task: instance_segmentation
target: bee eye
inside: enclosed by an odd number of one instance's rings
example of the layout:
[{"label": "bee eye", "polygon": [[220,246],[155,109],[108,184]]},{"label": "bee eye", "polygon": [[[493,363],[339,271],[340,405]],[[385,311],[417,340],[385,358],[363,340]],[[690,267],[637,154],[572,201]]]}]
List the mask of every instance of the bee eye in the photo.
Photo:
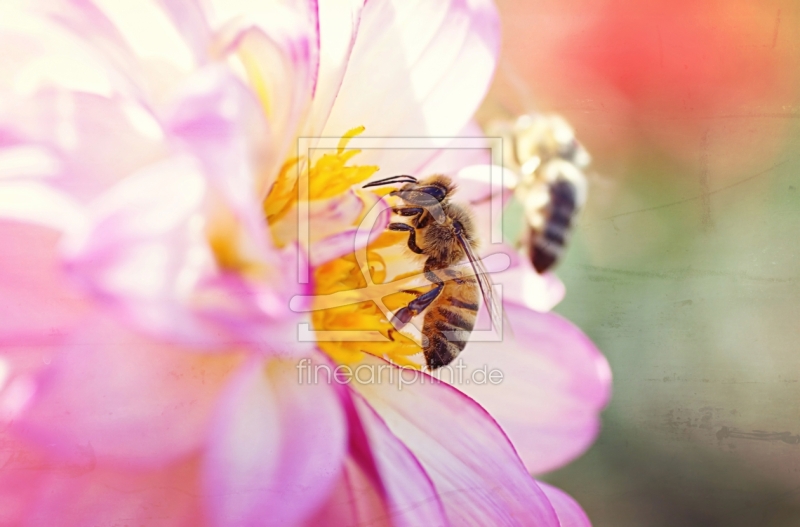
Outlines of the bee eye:
[{"label": "bee eye", "polygon": [[440,202],[445,198],[447,192],[445,188],[437,185],[426,186],[417,188],[418,191],[423,192],[431,196],[435,199]]}]

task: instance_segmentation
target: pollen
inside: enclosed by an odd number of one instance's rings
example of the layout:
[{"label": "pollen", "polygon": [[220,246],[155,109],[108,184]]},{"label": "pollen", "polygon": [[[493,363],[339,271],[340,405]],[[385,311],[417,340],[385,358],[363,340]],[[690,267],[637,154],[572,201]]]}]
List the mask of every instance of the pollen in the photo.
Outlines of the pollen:
[{"label": "pollen", "polygon": [[340,140],[335,154],[328,153],[323,155],[311,168],[309,181],[310,185],[309,199],[313,200],[329,198],[338,195],[367,180],[378,170],[377,166],[370,165],[364,166],[355,165],[350,167],[348,163],[352,158],[361,153],[361,149],[347,149],[348,144],[352,138],[362,133],[366,129],[362,125],[347,132]]},{"label": "pollen", "polygon": [[[388,263],[381,250],[403,242],[402,234],[388,231],[376,239],[367,249],[367,263],[362,269],[354,255],[348,255],[319,266],[314,272],[315,294],[318,299],[333,293],[352,292],[352,304],[323,309],[315,309],[312,314],[312,323],[316,331],[326,331],[326,337],[318,342],[319,347],[339,363],[352,364],[360,361],[365,353],[385,358],[400,366],[420,368],[420,359],[414,356],[422,352],[420,344],[407,335],[396,330],[375,302],[371,300],[358,301],[365,291],[373,288],[372,294],[386,294],[381,299],[386,308],[393,312],[407,304],[417,296],[399,289],[397,279],[391,284],[386,284]],[[360,340],[358,335],[369,333],[380,337]],[[368,288],[367,276],[376,285]],[[342,338],[335,337],[339,333],[343,334]]]},{"label": "pollen", "polygon": [[[389,320],[393,312],[406,305],[417,296],[402,289],[420,284],[404,285],[403,276],[396,272],[396,268],[411,275],[419,274],[420,269],[414,269],[413,260],[395,249],[404,245],[408,234],[386,231],[366,247],[366,263],[362,266],[355,254],[348,254],[319,266],[313,271],[314,297],[311,322],[318,336],[318,346],[338,363],[353,364],[361,361],[365,353],[384,358],[398,365],[420,368],[422,347],[412,336],[395,329]],[[347,148],[350,141],[366,130],[362,125],[347,131],[339,141],[335,151],[324,153],[309,166],[307,157],[294,157],[285,162],[263,205],[264,212],[278,246],[287,243],[287,226],[292,225],[293,211],[301,199],[316,200],[330,200],[357,188],[379,170],[378,166],[356,164],[360,149]],[[325,304],[326,295],[334,295],[340,300],[336,305]],[[308,170],[308,185],[302,184],[302,170]],[[366,206],[353,226],[358,225],[368,211]],[[375,194],[384,195],[392,189],[379,189]],[[383,309],[374,300],[379,299]]]},{"label": "pollen", "polygon": [[[327,199],[340,195],[371,177],[379,168],[373,165],[360,165],[350,164],[351,160],[363,151],[359,149],[348,149],[347,146],[352,138],[364,132],[364,125],[348,130],[340,140],[335,153],[324,153],[308,170],[308,180],[307,197],[310,201]],[[299,188],[299,176],[306,160],[301,157],[294,157],[284,163],[277,179],[264,202],[264,211],[270,225],[278,221],[294,208],[298,200],[306,193],[306,189]]]}]

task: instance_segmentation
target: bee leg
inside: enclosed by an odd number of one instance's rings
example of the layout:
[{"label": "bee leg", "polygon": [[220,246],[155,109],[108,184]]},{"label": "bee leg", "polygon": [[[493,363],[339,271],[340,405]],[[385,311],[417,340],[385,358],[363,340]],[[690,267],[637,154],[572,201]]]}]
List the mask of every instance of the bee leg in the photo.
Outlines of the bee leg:
[{"label": "bee leg", "polygon": [[411,218],[411,225],[416,228],[421,228],[426,225],[430,215],[425,215],[425,209],[420,207],[397,207],[392,209],[395,214]]},{"label": "bee leg", "polygon": [[434,289],[422,294],[410,302],[407,306],[402,308],[396,312],[391,321],[394,327],[399,330],[407,324],[412,318],[420,313],[428,307],[439,295],[443,288],[443,284],[438,284]]},{"label": "bee leg", "polygon": [[420,207],[399,207],[391,209],[393,212],[402,216],[416,216],[424,212],[424,209]]},{"label": "bee leg", "polygon": [[409,232],[409,236],[408,245],[409,249],[418,254],[422,254],[424,253],[422,249],[420,249],[416,243],[416,229],[408,224],[400,223],[391,223],[388,225],[388,229],[394,231],[404,231]]}]

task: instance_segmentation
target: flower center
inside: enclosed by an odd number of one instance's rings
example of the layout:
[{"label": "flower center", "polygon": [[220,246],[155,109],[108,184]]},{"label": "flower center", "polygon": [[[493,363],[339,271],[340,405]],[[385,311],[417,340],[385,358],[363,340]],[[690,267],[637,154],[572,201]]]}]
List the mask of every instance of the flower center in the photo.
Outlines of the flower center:
[{"label": "flower center", "polygon": [[[349,254],[319,266],[314,273],[316,299],[312,316],[312,323],[316,331],[325,331],[325,336],[318,341],[319,347],[338,362],[350,364],[360,361],[365,353],[388,359],[398,365],[419,368],[421,362],[411,356],[421,353],[422,349],[417,341],[396,330],[374,300],[357,301],[372,296],[378,296],[391,313],[407,304],[417,296],[401,290],[397,276],[392,283],[385,283],[391,259],[405,263],[411,274],[415,274],[409,265],[413,260],[386,254],[385,249],[397,248],[406,242],[402,233],[387,231],[366,248],[366,262],[360,265],[355,254]],[[321,309],[327,301],[324,295],[349,291],[349,304]]]},{"label": "flower center", "polygon": [[[364,352],[386,358],[400,365],[417,367],[421,364],[410,356],[421,353],[421,347],[414,339],[395,330],[386,315],[370,297],[379,296],[387,310],[395,311],[415,298],[413,294],[403,292],[394,284],[385,284],[389,263],[403,271],[420,271],[412,265],[415,261],[396,249],[404,246],[407,234],[388,231],[381,235],[366,248],[366,263],[360,264],[355,254],[349,254],[323,264],[316,268],[313,273],[315,302],[311,318],[315,331],[325,333],[318,341],[319,347],[339,363],[354,363],[360,361]],[[362,150],[346,148],[351,139],[364,131],[363,125],[348,131],[340,140],[335,152],[322,155],[309,169],[307,199],[311,201],[336,199],[365,181],[378,171],[378,166],[349,164]],[[284,164],[277,179],[264,203],[264,212],[278,244],[286,242],[281,223],[287,223],[298,200],[305,197],[299,179],[303,158],[291,158]],[[332,307],[327,307],[322,297],[341,292],[349,299]],[[361,214],[349,228],[357,226],[368,212],[366,206]],[[384,194],[392,189],[382,189],[377,193]]]}]

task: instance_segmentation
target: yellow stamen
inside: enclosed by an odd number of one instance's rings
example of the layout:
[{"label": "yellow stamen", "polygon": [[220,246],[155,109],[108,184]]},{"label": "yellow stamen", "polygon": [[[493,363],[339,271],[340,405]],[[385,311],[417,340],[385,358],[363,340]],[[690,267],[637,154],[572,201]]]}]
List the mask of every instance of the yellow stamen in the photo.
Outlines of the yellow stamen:
[{"label": "yellow stamen", "polygon": [[[398,365],[419,368],[421,364],[411,356],[421,353],[421,346],[409,337],[397,331],[373,301],[364,302],[314,311],[312,315],[312,323],[316,331],[376,331],[385,337],[385,341],[354,341],[329,339],[318,343],[319,347],[338,362],[351,364],[360,361],[364,353],[387,358]],[[368,273],[374,283],[379,284],[386,280],[386,263],[376,249],[396,244],[400,238],[393,232],[387,232],[379,237],[367,250],[367,269],[360,269],[354,255],[348,255],[320,266],[314,273],[315,295],[325,295],[342,291],[353,291],[356,299],[359,290],[368,286],[364,273]],[[407,304],[416,297],[401,290],[382,298],[384,305],[393,312]]]},{"label": "yellow stamen", "polygon": [[[399,365],[420,368],[420,359],[412,357],[422,352],[419,343],[395,329],[375,302],[364,298],[363,290],[368,284],[363,272],[370,276],[373,288],[378,287],[385,307],[392,312],[408,304],[416,296],[399,290],[395,283],[381,286],[387,279],[387,262],[384,257],[385,250],[406,243],[407,234],[388,231],[377,238],[367,249],[367,268],[361,270],[354,253],[320,265],[314,272],[315,295],[319,297],[340,292],[352,292],[352,304],[325,308],[324,299],[315,301],[316,310],[312,312],[312,323],[316,331],[326,332],[317,345],[337,362],[350,364],[360,361],[365,353],[386,358]],[[279,226],[283,227],[292,219],[286,215],[295,208],[299,199],[320,200],[331,199],[359,186],[377,171],[379,167],[349,164],[362,150],[346,148],[351,139],[364,131],[364,126],[350,129],[340,140],[335,152],[323,154],[308,170],[308,191],[298,188],[299,175],[306,159],[293,157],[285,162],[264,203],[264,211],[278,246],[285,242],[278,233]],[[371,332],[373,339],[364,341],[348,340],[353,332]],[[361,222],[369,207],[365,207],[354,226]],[[377,189],[376,193],[383,195],[394,189]],[[409,255],[402,255],[404,265]],[[375,340],[379,334],[383,340]]]},{"label": "yellow stamen", "polygon": [[292,157],[284,163],[276,180],[267,197],[264,202],[263,208],[269,225],[273,225],[281,218],[296,204],[297,194],[297,166],[300,160],[298,157]]},{"label": "yellow stamen", "polygon": [[324,154],[311,169],[309,175],[309,200],[326,199],[340,194],[365,181],[378,170],[378,166],[346,166],[349,160],[362,152],[358,149],[345,149],[352,138],[360,134],[366,129],[362,125],[348,131],[340,140],[335,154]]},{"label": "yellow stamen", "polygon": [[[347,145],[352,138],[360,134],[366,129],[362,125],[348,131],[339,141],[336,153],[325,153],[308,171],[308,200],[320,200],[335,197],[370,178],[380,168],[370,165],[348,165],[349,161],[362,151],[358,149],[347,149]],[[300,196],[298,186],[298,174],[301,164],[301,158],[291,158],[284,164],[276,181],[264,202],[264,210],[270,225],[278,221],[295,206]]]}]

